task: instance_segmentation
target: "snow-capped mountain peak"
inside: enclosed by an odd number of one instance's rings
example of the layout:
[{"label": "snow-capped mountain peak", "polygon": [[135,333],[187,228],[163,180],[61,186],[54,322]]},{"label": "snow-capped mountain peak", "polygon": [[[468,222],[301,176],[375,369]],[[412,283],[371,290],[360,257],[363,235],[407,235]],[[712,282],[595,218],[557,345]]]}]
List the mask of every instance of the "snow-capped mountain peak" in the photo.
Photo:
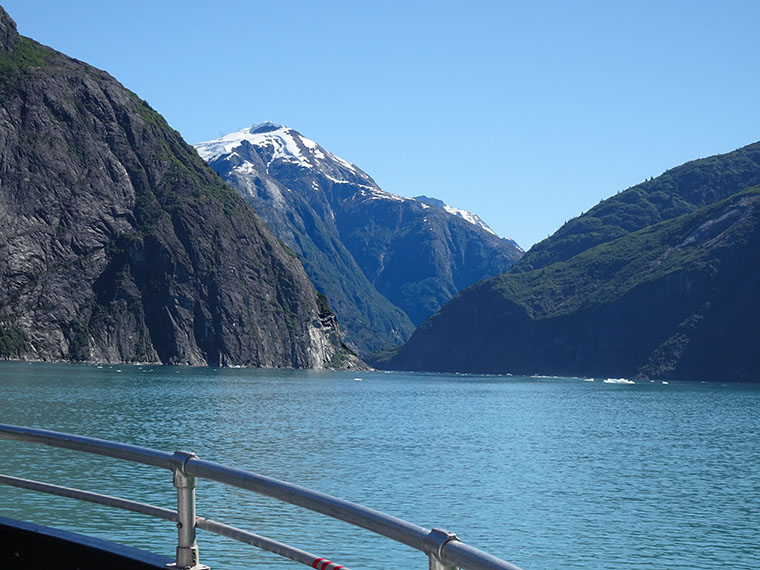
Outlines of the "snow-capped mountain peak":
[{"label": "snow-capped mountain peak", "polygon": [[320,168],[327,162],[334,162],[356,175],[360,172],[354,165],[334,155],[323,149],[315,142],[282,124],[266,121],[216,139],[199,143],[194,146],[202,158],[208,162],[233,154],[238,147],[248,144],[261,150],[261,154],[266,157],[266,163],[267,169],[276,161],[284,161],[307,169]]},{"label": "snow-capped mountain peak", "polygon": [[[329,152],[315,142],[283,124],[266,121],[216,139],[195,144],[199,155],[217,169],[247,179],[264,165],[265,174],[277,177],[282,176],[283,168],[289,172],[292,179],[310,180],[304,185],[318,193],[323,184],[348,184],[354,187],[355,191],[351,199],[355,201],[369,201],[378,200],[400,202],[420,202],[424,208],[433,207],[458,217],[497,237],[496,233],[478,216],[471,212],[449,206],[440,200],[423,196],[408,198],[393,194],[380,188],[367,174],[351,163]],[[273,187],[270,192],[274,196],[280,191]],[[248,192],[255,194],[255,189]]]}]

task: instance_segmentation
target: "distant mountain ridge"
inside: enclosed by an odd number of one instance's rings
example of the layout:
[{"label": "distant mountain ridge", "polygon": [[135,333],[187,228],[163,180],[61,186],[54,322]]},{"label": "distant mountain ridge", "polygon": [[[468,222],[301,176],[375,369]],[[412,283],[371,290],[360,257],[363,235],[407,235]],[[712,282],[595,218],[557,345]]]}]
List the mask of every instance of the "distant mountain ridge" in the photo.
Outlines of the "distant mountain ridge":
[{"label": "distant mountain ridge", "polygon": [[590,210],[566,223],[549,238],[534,245],[516,266],[515,271],[535,269],[560,261],[564,261],[585,250],[664,220],[671,219],[726,198],[746,188],[760,184],[760,141],[728,153],[691,161],[669,170],[660,176],[637,185],[602,201]]},{"label": "distant mountain ridge", "polygon": [[106,73],[18,35],[14,21],[0,7],[0,257],[0,357],[33,360],[61,360],[314,368],[359,366],[363,364],[342,344],[334,313],[314,289],[296,256],[276,239],[248,205],[207,166],[156,111]]},{"label": "distant mountain ridge", "polygon": [[319,290],[325,293],[339,317],[347,337],[365,354],[400,344],[412,333],[414,323],[420,323],[463,288],[481,279],[509,269],[523,252],[513,241],[500,239],[490,229],[442,208],[384,191],[360,168],[336,156],[296,131],[275,123],[267,122],[196,145],[199,154],[252,204],[276,234],[302,258],[307,271]]},{"label": "distant mountain ridge", "polygon": [[512,271],[482,282],[462,292],[426,323],[420,326],[403,348],[370,363],[381,368],[440,371],[570,375],[728,381],[760,381],[760,356],[755,347],[760,341],[760,225],[760,143],[726,154],[691,162],[604,201],[530,250]]}]

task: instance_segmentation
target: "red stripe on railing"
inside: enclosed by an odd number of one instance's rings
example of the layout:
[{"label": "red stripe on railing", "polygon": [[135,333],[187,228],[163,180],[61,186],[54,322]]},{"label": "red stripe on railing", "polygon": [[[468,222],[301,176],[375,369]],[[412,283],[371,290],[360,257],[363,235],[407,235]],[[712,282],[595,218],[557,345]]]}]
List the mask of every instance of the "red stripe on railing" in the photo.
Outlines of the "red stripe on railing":
[{"label": "red stripe on railing", "polygon": [[343,569],[346,570],[344,566],[337,564],[323,558],[318,558],[313,561],[312,566],[314,568],[317,570],[339,570]]}]

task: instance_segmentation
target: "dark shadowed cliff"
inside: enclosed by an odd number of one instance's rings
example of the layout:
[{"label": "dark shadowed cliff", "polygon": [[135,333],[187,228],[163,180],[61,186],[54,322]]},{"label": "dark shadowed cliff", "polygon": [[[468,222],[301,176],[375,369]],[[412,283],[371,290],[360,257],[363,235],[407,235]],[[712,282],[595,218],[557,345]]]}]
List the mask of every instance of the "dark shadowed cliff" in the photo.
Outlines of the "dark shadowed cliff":
[{"label": "dark shadowed cliff", "polygon": [[[720,200],[720,195],[760,176],[760,166],[753,169],[742,151],[738,176],[732,175],[736,162],[708,159],[712,172],[699,168],[699,176],[680,177],[680,187],[665,204],[688,203],[685,214],[674,216],[669,205],[664,212],[651,216],[665,220],[582,249],[574,255],[567,251],[569,232],[557,232],[557,245],[550,239],[535,256],[526,254],[533,262],[552,250],[561,260],[534,269],[524,268],[480,283],[464,291],[418,329],[404,347],[372,363],[381,368],[442,371],[632,377],[726,381],[760,381],[760,303],[756,294],[760,287],[760,190],[755,186]],[[602,203],[598,209],[612,211],[619,205]],[[567,227],[580,228],[584,220],[574,220]],[[709,179],[716,183],[715,191],[709,191]],[[742,150],[755,152],[757,144]],[[642,195],[636,191],[626,197]],[[687,164],[680,173],[688,172]]]},{"label": "dark shadowed cliff", "polygon": [[250,207],[199,158],[150,106],[105,73],[18,35],[13,21],[0,8],[0,356],[27,359],[66,359],[92,361],[158,361],[166,363],[302,367],[340,366],[357,361],[340,342],[336,320],[325,301],[318,296],[295,255],[274,238]]}]

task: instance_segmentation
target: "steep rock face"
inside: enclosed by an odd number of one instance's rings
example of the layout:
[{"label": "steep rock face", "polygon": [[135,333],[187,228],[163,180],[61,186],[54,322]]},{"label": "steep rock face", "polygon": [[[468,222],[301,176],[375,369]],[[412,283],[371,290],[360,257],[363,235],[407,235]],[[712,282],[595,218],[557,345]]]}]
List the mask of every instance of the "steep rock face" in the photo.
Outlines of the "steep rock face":
[{"label": "steep rock face", "polygon": [[281,245],[242,199],[222,181],[154,110],[105,73],[17,35],[12,20],[3,12],[0,19],[0,200],[0,356],[28,359],[68,359],[92,361],[154,361],[190,364],[313,367],[352,362],[353,358],[341,344],[335,319],[311,285],[296,256]]},{"label": "steep rock face", "polygon": [[760,280],[760,190],[755,188],[694,212],[647,228],[588,250],[567,261],[535,270],[501,275],[467,289],[420,327],[402,349],[371,364],[381,368],[440,371],[639,377],[727,381],[760,381],[760,353],[754,348],[760,341],[760,305],[756,293]]},{"label": "steep rock face", "polygon": [[327,295],[353,341],[365,353],[392,346],[406,339],[412,328],[411,322],[420,323],[465,286],[508,269],[523,252],[513,241],[498,238],[493,232],[441,207],[385,192],[364,172],[291,129],[272,123],[264,123],[196,146],[201,155],[252,204],[277,234],[302,257],[307,270],[319,289]]},{"label": "steep rock face", "polygon": [[760,141],[726,154],[695,160],[674,168],[657,177],[624,191],[601,202],[586,213],[569,221],[550,237],[533,246],[515,267],[515,271],[537,269],[560,261],[564,261],[585,250],[656,223],[677,217],[726,198],[746,188],[760,184]]},{"label": "steep rock face", "polygon": [[14,49],[20,39],[15,23],[1,6],[0,8],[0,51],[10,51]]}]

